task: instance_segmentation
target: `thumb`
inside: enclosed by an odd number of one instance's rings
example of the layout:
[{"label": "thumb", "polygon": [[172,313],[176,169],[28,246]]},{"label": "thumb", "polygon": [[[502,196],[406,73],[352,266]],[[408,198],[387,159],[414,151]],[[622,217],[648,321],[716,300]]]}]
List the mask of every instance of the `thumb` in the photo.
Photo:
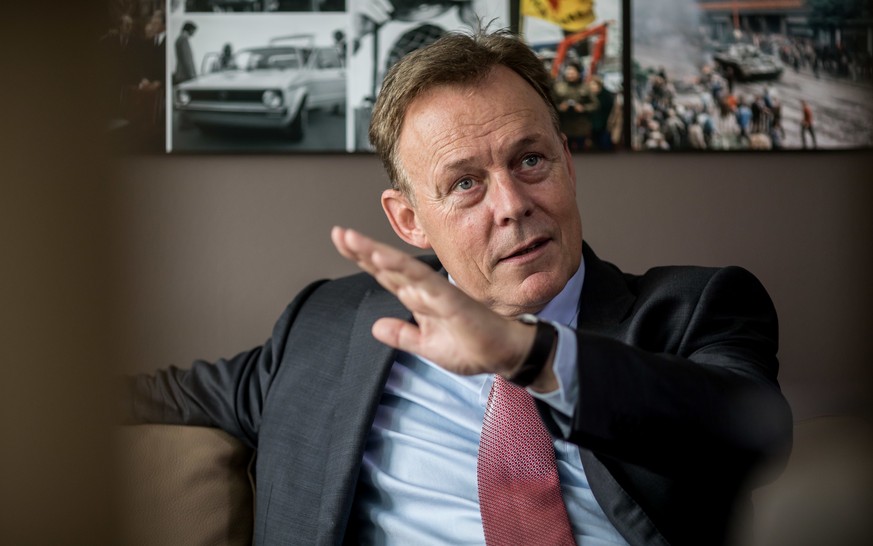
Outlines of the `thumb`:
[{"label": "thumb", "polygon": [[371,330],[374,337],[379,341],[393,348],[412,353],[419,353],[420,341],[421,334],[418,326],[400,319],[392,318],[381,318],[374,323]]}]

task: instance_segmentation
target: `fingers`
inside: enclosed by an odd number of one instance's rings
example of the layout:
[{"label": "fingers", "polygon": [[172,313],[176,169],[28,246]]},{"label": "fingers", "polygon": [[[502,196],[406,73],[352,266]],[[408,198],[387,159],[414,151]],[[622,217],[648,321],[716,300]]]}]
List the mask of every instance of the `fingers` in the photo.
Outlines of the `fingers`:
[{"label": "fingers", "polygon": [[370,264],[370,259],[366,256],[373,251],[368,249],[366,243],[367,239],[353,231],[348,229],[335,226],[331,232],[331,238],[334,245],[340,254],[351,261],[355,262],[361,268],[372,274],[374,273],[374,269]]},{"label": "fingers", "polygon": [[331,238],[339,253],[372,275],[378,283],[396,296],[415,318],[414,324],[395,318],[381,318],[372,325],[372,335],[379,341],[394,348],[424,357],[456,373],[468,374],[500,370],[508,365],[515,366],[520,360],[516,357],[513,344],[507,342],[513,334],[509,329],[513,322],[499,316],[482,304],[472,299],[424,263],[399,250],[378,242],[350,229],[335,227],[331,233]]},{"label": "fingers", "polygon": [[371,330],[374,337],[379,341],[394,348],[404,351],[418,354],[420,351],[420,329],[415,325],[399,319],[389,318],[381,318],[374,323]]},{"label": "fingers", "polygon": [[431,267],[401,251],[373,240],[357,232],[344,228],[337,227],[332,230],[332,239],[339,252],[348,259],[355,262],[359,267],[373,276],[380,285],[398,297],[402,304],[420,319],[424,317],[451,316],[464,306],[466,298],[461,296],[461,292],[450,284],[446,278],[434,271]]},{"label": "fingers", "polygon": [[[371,239],[353,230],[339,227],[333,227],[331,234],[332,241],[341,255],[354,262],[362,269],[375,277],[379,274],[380,268],[374,261],[375,255],[380,249],[380,245]],[[388,247],[381,249],[384,252]]]},{"label": "fingers", "polygon": [[415,259],[404,252],[373,240],[353,230],[339,227],[334,227],[331,233],[332,241],[341,255],[354,262],[365,271],[371,274],[388,290],[395,294],[403,287],[412,284],[419,284],[427,280],[429,276],[439,277],[431,268]]}]

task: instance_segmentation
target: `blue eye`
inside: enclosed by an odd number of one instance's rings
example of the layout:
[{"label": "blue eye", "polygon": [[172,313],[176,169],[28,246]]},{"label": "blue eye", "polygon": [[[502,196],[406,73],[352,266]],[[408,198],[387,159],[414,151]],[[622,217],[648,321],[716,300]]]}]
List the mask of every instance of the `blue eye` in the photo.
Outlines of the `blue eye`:
[{"label": "blue eye", "polygon": [[473,180],[469,178],[466,178],[461,180],[456,184],[456,188],[460,190],[465,191],[469,190],[473,188],[474,184]]},{"label": "blue eye", "polygon": [[532,155],[527,156],[523,158],[522,162],[525,166],[530,167],[534,167],[540,162],[542,158],[538,155]]}]

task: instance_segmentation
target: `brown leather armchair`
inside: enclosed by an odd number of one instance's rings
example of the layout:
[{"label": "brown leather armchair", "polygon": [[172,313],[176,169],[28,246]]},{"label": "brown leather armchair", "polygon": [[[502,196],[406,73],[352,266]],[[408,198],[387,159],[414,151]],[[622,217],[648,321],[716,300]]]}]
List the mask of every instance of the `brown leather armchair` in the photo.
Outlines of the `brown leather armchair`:
[{"label": "brown leather armchair", "polygon": [[[123,544],[140,546],[189,545],[241,545],[252,543],[254,497],[249,470],[253,453],[235,439],[218,430],[196,427],[161,425],[122,426],[118,436],[122,465],[122,500],[120,504]],[[757,490],[754,495],[755,517],[738,525],[736,546],[866,546],[873,535],[873,428],[863,419],[843,416],[812,419],[796,424],[794,449],[787,467],[775,481]]]}]

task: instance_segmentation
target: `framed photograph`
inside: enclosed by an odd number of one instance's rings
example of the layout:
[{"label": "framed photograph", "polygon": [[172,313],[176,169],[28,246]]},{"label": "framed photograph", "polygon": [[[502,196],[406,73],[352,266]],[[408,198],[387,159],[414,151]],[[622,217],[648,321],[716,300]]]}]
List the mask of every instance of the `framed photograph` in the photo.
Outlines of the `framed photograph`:
[{"label": "framed photograph", "polygon": [[873,145],[873,17],[870,0],[632,0],[633,112],[631,143],[633,150],[795,150],[864,148]]},{"label": "framed photograph", "polygon": [[623,45],[623,13],[622,0],[576,0],[557,2],[542,0],[519,0],[519,31],[549,70],[553,78],[553,98],[558,109],[562,131],[567,135],[570,149],[575,153],[612,151],[624,147],[623,124],[623,90],[624,86]]},{"label": "framed photograph", "polygon": [[367,135],[371,110],[384,76],[388,69],[405,54],[431,43],[446,33],[453,31],[471,31],[481,24],[493,29],[510,27],[509,1],[505,0],[442,0],[425,2],[418,0],[352,0],[350,4],[350,34],[353,38],[349,50],[349,151],[371,151]]},{"label": "framed photograph", "polygon": [[370,113],[384,74],[400,57],[452,30],[471,29],[486,20],[498,27],[509,25],[506,0],[446,0],[429,2],[397,0],[283,2],[266,0],[257,2],[217,1],[186,3],[170,10],[167,38],[173,54],[167,54],[168,108],[167,152],[354,152],[370,150],[367,135]]},{"label": "framed photograph", "polygon": [[[345,11],[307,11],[241,12],[171,12],[167,37],[174,53],[168,56],[168,80],[172,82],[171,94],[167,99],[171,105],[167,149],[172,152],[236,152],[343,151],[346,147],[346,117],[347,69],[344,51],[348,18]],[[214,2],[225,4],[241,4],[245,2]]]},{"label": "framed photograph", "polygon": [[345,33],[349,23],[345,0],[108,0],[104,33],[98,41],[106,72],[100,87],[107,105],[109,141],[121,153],[154,152],[230,152],[339,151],[346,150],[346,99],[347,81]]},{"label": "framed photograph", "polygon": [[371,110],[386,70],[403,55],[451,31],[508,27],[520,33],[554,77],[553,96],[573,153],[629,149],[637,151],[696,151],[853,149],[873,146],[873,5],[867,0],[338,0],[108,0],[106,31],[98,40],[107,71],[100,90],[108,106],[107,129],[114,147],[125,152],[217,153],[370,152],[367,133]]}]

